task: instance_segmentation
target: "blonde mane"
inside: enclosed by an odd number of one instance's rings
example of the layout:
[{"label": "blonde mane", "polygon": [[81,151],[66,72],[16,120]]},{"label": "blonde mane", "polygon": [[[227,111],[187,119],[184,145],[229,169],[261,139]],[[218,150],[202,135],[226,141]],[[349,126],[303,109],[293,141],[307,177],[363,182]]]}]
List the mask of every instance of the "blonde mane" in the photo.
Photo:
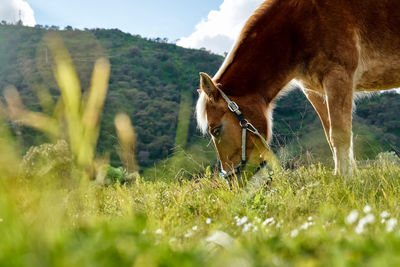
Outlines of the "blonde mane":
[{"label": "blonde mane", "polygon": [[204,135],[207,134],[208,128],[208,122],[206,110],[207,97],[205,93],[203,92],[201,92],[198,100],[196,106],[196,113],[197,123],[198,127],[200,130]]}]

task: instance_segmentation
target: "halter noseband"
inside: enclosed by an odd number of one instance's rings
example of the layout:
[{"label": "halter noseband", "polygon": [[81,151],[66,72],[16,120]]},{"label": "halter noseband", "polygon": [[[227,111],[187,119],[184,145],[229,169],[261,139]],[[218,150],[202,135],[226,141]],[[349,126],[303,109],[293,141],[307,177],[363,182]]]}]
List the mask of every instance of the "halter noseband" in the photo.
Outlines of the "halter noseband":
[{"label": "halter noseband", "polygon": [[[248,120],[244,118],[242,113],[239,107],[235,102],[230,100],[228,96],[220,89],[218,88],[219,92],[227,103],[229,110],[234,113],[238,120],[241,127],[241,163],[237,166],[231,170],[227,172],[221,172],[220,176],[229,182],[227,183],[231,183],[232,178],[236,177],[240,186],[244,185],[243,184],[240,177],[240,173],[245,167],[247,163],[247,132],[250,132],[254,134],[259,137],[264,146],[269,150],[269,146],[266,140],[253,125]],[[264,161],[260,165],[257,170],[262,168],[266,166],[268,162]]]}]

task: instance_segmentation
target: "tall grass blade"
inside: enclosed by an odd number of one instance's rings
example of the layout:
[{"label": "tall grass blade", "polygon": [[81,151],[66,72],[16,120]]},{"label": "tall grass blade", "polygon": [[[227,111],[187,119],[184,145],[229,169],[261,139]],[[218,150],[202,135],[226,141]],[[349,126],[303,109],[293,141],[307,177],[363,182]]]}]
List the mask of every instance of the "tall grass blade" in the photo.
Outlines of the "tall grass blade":
[{"label": "tall grass blade", "polygon": [[5,91],[4,95],[8,106],[8,112],[10,119],[17,123],[25,125],[36,129],[48,135],[50,138],[55,139],[60,137],[59,124],[56,120],[42,113],[28,111],[23,104],[18,92],[14,87],[8,87]]},{"label": "tall grass blade", "polygon": [[6,109],[0,101],[0,178],[8,178],[16,176],[16,171],[19,164],[19,150],[16,144],[15,144],[8,126],[6,122]]},{"label": "tall grass blade", "polygon": [[132,126],[130,118],[125,114],[121,113],[116,116],[114,121],[121,147],[119,155],[126,169],[130,172],[137,170],[137,168],[134,151],[135,146],[136,142],[136,138],[133,126]]},{"label": "tall grass blade", "polygon": [[[57,82],[60,88],[64,106],[64,115],[67,123],[69,140],[73,154],[79,155],[81,140],[83,134],[83,130],[81,116],[81,89],[78,77],[73,65],[72,60],[60,37],[55,34],[49,34],[46,38],[46,42],[50,49],[55,60],[54,73]],[[81,164],[84,162],[79,162],[79,158],[77,163]]]},{"label": "tall grass blade", "polygon": [[81,141],[80,150],[78,156],[78,161],[85,165],[87,165],[93,162],[95,153],[96,146],[99,134],[99,123],[101,115],[107,92],[110,70],[110,65],[107,59],[101,59],[96,62],[92,78],[89,95],[82,118],[83,135]]}]

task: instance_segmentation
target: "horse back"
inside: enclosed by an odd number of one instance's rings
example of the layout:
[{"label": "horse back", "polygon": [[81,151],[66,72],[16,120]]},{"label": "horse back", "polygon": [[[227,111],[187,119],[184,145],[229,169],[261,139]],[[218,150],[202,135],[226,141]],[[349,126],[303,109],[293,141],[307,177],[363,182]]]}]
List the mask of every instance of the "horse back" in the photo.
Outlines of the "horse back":
[{"label": "horse back", "polygon": [[299,1],[305,5],[298,5],[294,13],[294,21],[297,45],[301,51],[302,73],[306,84],[322,91],[321,83],[322,77],[332,66],[341,65],[354,75],[355,89],[359,91],[372,91],[400,87],[400,0],[315,0],[313,1]]}]

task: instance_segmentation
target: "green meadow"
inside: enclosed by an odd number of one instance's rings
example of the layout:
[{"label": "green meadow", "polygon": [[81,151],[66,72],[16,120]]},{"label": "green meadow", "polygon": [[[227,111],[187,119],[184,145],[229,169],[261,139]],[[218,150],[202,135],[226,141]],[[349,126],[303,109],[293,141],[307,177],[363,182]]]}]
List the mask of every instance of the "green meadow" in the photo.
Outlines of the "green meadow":
[{"label": "green meadow", "polygon": [[[141,173],[136,158],[137,135],[135,125],[125,113],[118,113],[111,121],[115,130],[116,150],[121,166],[111,166],[109,157],[95,149],[101,140],[100,127],[106,98],[110,72],[110,62],[105,58],[95,61],[88,91],[82,94],[81,86],[71,58],[61,39],[56,35],[49,35],[44,41],[55,62],[53,72],[60,91],[56,99],[47,90],[40,90],[37,96],[41,109],[33,111],[23,105],[23,98],[15,87],[7,87],[0,109],[0,266],[327,266],[400,266],[400,229],[399,225],[400,159],[393,153],[381,153],[372,159],[361,162],[358,171],[351,177],[334,176],[331,166],[317,163],[301,164],[299,159],[295,168],[276,169],[272,175],[272,182],[257,187],[250,180],[247,186],[230,188],[225,182],[212,172],[212,168],[193,157],[208,143],[194,145],[186,149],[190,124],[190,95],[182,92],[175,144],[180,148],[167,159]],[[33,129],[45,137],[46,142],[24,150],[24,139],[10,122]],[[258,178],[266,176],[261,172]]]},{"label": "green meadow", "polygon": [[399,160],[392,155],[384,155],[379,159],[371,163],[350,179],[334,176],[331,169],[313,165],[293,171],[282,171],[274,174],[272,184],[268,187],[253,191],[238,188],[230,189],[223,180],[213,177],[200,177],[194,180],[183,180],[179,182],[147,181],[138,176],[128,184],[115,183],[107,186],[83,179],[84,175],[78,171],[67,178],[60,174],[56,176],[23,178],[19,177],[10,178],[2,177],[0,189],[0,261],[3,266],[240,266],[398,266],[400,262],[400,229],[398,225],[399,214],[400,174]]}]

